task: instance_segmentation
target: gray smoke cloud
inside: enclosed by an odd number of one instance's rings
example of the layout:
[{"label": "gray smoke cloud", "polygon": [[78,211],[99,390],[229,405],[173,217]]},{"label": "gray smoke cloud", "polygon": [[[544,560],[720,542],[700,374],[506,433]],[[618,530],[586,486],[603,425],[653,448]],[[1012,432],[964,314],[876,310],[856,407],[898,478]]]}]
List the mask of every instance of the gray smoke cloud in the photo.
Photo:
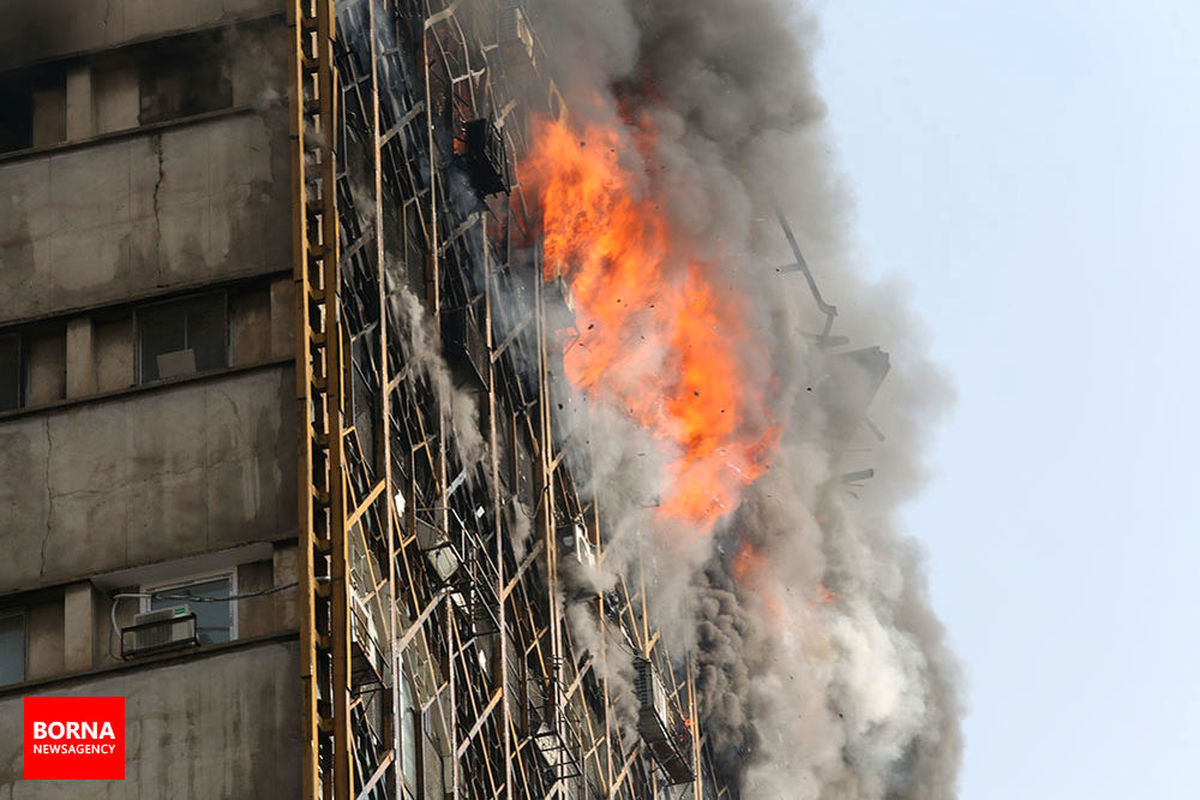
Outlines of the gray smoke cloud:
[{"label": "gray smoke cloud", "polygon": [[[592,408],[584,438],[599,451],[590,480],[605,490],[606,515],[617,531],[604,565],[610,574],[645,567],[654,615],[672,652],[695,648],[703,722],[720,769],[745,798],[825,800],[938,800],[955,797],[961,742],[959,668],[927,599],[921,551],[896,529],[896,508],[922,484],[921,443],[951,396],[944,380],[925,358],[920,326],[904,309],[902,288],[868,285],[857,273],[846,242],[849,203],[830,164],[821,102],[811,71],[815,22],[779,0],[543,0],[533,16],[573,115],[584,114],[616,127],[652,126],[657,136],[642,166],[646,182],[690,252],[721,254],[708,260],[709,280],[749,299],[749,324],[764,350],[742,353],[747,374],[769,387],[769,415],[781,433],[769,472],[754,483],[712,535],[680,542],[652,534],[637,500],[661,465],[642,458],[647,443],[614,409]],[[825,293],[841,310],[833,334],[848,337],[850,344],[817,343],[824,322],[801,275],[776,269],[794,260],[774,218],[774,205],[790,220]],[[849,352],[881,344],[891,356],[889,375],[877,392],[870,366]],[[585,615],[571,612],[572,626],[581,640],[590,635]]]}]

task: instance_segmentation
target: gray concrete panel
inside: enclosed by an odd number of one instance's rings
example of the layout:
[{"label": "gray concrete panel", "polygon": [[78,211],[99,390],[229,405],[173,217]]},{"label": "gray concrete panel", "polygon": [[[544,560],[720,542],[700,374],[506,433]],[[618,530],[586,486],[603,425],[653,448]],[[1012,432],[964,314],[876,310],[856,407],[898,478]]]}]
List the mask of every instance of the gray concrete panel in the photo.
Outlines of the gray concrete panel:
[{"label": "gray concrete panel", "polygon": [[135,40],[159,37],[243,18],[285,11],[281,0],[4,0],[6,24],[0,27],[0,69],[6,69],[32,61],[116,46]]},{"label": "gray concrete panel", "polygon": [[132,566],[179,558],[252,541],[273,540],[293,533],[296,522],[296,431],[292,367],[279,367],[195,382],[0,422],[0,549],[12,555],[0,561],[0,594],[59,583]]},{"label": "gray concrete panel", "polygon": [[272,642],[160,667],[129,671],[48,689],[45,694],[126,697],[126,779],[122,781],[22,781],[22,698],[18,695],[0,700],[0,798],[19,800],[61,800],[81,798],[104,800],[185,800],[295,798],[300,794],[300,742],[298,645],[293,642]]},{"label": "gray concrete panel", "polygon": [[237,115],[0,165],[0,322],[110,303],[176,286],[288,269],[290,258],[288,176],[288,143],[281,115]]}]

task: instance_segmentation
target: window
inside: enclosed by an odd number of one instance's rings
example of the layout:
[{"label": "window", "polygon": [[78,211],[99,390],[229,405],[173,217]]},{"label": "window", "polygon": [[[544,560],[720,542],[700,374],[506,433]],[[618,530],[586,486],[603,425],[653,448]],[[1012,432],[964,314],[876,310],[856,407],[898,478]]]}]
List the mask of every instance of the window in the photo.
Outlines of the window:
[{"label": "window", "polygon": [[60,65],[50,65],[9,73],[0,77],[0,153],[56,144],[65,139],[66,109],[65,72]]},{"label": "window", "polygon": [[217,292],[195,297],[155,304],[137,310],[136,317],[139,358],[139,383],[145,383],[229,366],[227,300],[224,292]]},{"label": "window", "polygon": [[18,335],[0,336],[0,412],[21,408],[23,403],[24,374],[21,341]]},{"label": "window", "polygon": [[145,125],[214,111],[232,106],[233,94],[227,51],[211,35],[176,39],[142,52],[139,83],[140,105],[140,124]]},{"label": "window", "polygon": [[0,612],[0,686],[23,682],[25,678],[26,637],[24,614],[19,612]]},{"label": "window", "polygon": [[33,135],[33,100],[31,92],[19,85],[14,85],[7,80],[0,84],[0,153],[32,147]]},{"label": "window", "polygon": [[221,575],[190,580],[144,590],[154,596],[143,598],[142,611],[146,612],[187,605],[196,617],[196,632],[201,646],[230,641],[236,638],[236,602],[228,599],[235,594],[235,582],[232,572]]}]

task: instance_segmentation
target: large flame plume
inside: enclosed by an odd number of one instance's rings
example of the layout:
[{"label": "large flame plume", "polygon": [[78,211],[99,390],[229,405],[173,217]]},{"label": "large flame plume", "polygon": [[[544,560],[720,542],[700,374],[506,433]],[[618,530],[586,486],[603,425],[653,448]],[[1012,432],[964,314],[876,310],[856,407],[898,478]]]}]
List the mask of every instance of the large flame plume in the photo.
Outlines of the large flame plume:
[{"label": "large flame plume", "polygon": [[745,326],[743,303],[736,293],[713,284],[707,262],[720,255],[689,252],[654,200],[650,177],[643,171],[642,151],[654,134],[640,127],[645,142],[636,142],[626,133],[591,122],[579,130],[565,122],[541,119],[536,122],[536,146],[523,167],[522,181],[534,187],[543,212],[545,279],[562,278],[570,288],[578,329],[565,346],[564,365],[569,382],[593,401],[612,405],[637,421],[661,448],[667,461],[658,514],[702,533],[739,504],[744,489],[766,471],[777,433],[767,418],[765,398],[770,389],[746,370],[745,358],[760,347]]}]

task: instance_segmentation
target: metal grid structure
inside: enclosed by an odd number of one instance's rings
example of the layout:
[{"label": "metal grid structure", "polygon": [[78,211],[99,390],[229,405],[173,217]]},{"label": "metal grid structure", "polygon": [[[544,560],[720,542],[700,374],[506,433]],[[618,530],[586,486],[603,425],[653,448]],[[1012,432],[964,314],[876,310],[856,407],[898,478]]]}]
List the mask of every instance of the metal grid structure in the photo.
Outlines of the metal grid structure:
[{"label": "metal grid structure", "polygon": [[[572,597],[644,668],[660,676],[660,718],[684,725],[619,725],[614,709],[621,692],[606,679],[609,651],[592,652],[574,640],[563,613],[565,582],[573,558],[604,558],[604,524],[595,498],[581,494],[552,408],[567,401],[552,376],[561,373],[561,343],[546,319],[564,301],[562,287],[542,281],[537,215],[511,169],[527,147],[529,115],[566,113],[524,9],[494,0],[291,0],[291,117],[301,538],[301,667],[305,737],[305,798],[727,797],[715,781],[698,723],[690,664],[671,659],[646,613],[645,591],[634,576],[609,593]],[[474,407],[485,447],[472,449],[448,406],[445,376],[430,368],[422,331],[432,326],[455,382]],[[522,509],[531,514],[532,536],[518,536]],[[659,728],[673,741],[653,742]]]}]

